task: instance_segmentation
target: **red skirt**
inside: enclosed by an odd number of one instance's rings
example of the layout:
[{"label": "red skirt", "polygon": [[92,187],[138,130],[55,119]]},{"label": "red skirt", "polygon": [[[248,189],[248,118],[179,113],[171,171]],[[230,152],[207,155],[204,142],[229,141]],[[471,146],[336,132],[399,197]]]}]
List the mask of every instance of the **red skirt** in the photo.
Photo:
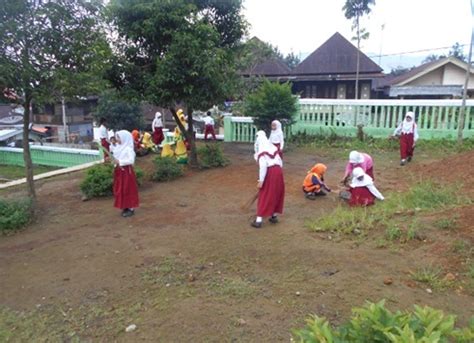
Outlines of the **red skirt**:
[{"label": "red skirt", "polygon": [[263,185],[259,192],[257,207],[257,216],[264,217],[271,216],[276,213],[282,213],[283,211],[285,187],[284,182],[282,168],[279,166],[273,166],[268,168]]},{"label": "red skirt", "polygon": [[349,205],[352,206],[369,206],[374,204],[375,202],[375,196],[371,193],[367,187],[358,187],[354,188],[350,188],[349,191],[351,193],[351,197],[349,201]]},{"label": "red skirt", "polygon": [[214,130],[214,126],[212,125],[206,125],[205,128],[204,138],[206,141],[208,136],[210,133],[214,140],[216,140],[215,132]]},{"label": "red skirt", "polygon": [[[101,138],[101,146],[108,152],[110,152],[110,144],[105,138]],[[109,155],[106,153],[104,153],[104,161],[107,162],[109,158]]]},{"label": "red skirt", "polygon": [[157,128],[155,128],[153,134],[153,142],[157,145],[161,144],[161,143],[164,139],[165,138],[163,132],[163,128],[159,127]]},{"label": "red skirt", "polygon": [[400,137],[400,153],[401,159],[405,159],[408,157],[413,157],[414,147],[413,148],[414,140],[414,134],[412,133],[404,134],[402,133]]},{"label": "red skirt", "polygon": [[280,148],[281,144],[279,143],[272,143],[277,149],[278,153],[281,159],[282,157],[283,159],[283,153]]},{"label": "red skirt", "polygon": [[119,167],[118,165],[114,170],[114,178],[113,191],[115,199],[114,203],[114,207],[121,209],[134,208],[138,207],[139,205],[138,188],[135,173],[133,167],[129,165],[130,166]]}]

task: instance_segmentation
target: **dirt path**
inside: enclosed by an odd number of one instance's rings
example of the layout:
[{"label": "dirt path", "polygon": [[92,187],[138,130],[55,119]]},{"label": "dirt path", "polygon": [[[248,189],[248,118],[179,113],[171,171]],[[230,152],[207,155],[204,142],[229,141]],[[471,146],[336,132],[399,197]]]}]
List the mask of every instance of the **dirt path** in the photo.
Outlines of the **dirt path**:
[{"label": "dirt path", "polygon": [[[52,332],[60,338],[76,335],[82,339],[105,341],[255,341],[288,341],[291,329],[301,325],[306,315],[314,312],[337,322],[345,321],[352,307],[362,305],[365,300],[377,301],[385,297],[390,308],[409,308],[415,303],[433,306],[458,315],[464,323],[472,313],[473,298],[463,293],[449,292],[430,294],[410,281],[409,272],[434,258],[426,246],[398,250],[380,249],[350,240],[335,243],[326,236],[311,233],[304,226],[306,220],[326,215],[340,203],[334,194],[312,202],[303,198],[300,186],[306,170],[317,160],[329,166],[328,184],[335,187],[344,170],[344,161],[335,161],[321,152],[310,153],[297,148],[285,155],[286,209],[279,225],[266,224],[260,231],[249,227],[251,212],[243,213],[239,207],[254,193],[257,170],[247,145],[228,145],[225,149],[233,162],[228,168],[199,172],[194,172],[179,180],[162,184],[146,183],[140,191],[141,205],[133,218],[123,219],[108,199],[81,202],[78,186],[83,174],[78,173],[43,182],[38,190],[41,216],[30,228],[14,236],[0,238],[0,305],[11,310],[36,311],[50,319]],[[376,177],[383,193],[401,186],[396,181],[401,168],[391,168],[385,156],[376,167]],[[132,323],[138,324],[138,331],[126,334],[123,328]],[[385,286],[382,281],[387,275],[394,279],[394,285]]]}]

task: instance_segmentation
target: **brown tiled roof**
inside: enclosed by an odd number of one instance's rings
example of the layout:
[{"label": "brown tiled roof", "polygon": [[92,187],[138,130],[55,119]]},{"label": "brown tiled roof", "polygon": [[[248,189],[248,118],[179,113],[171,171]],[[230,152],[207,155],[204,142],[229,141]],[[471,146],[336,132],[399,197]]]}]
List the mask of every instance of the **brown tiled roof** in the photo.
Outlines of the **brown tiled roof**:
[{"label": "brown tiled roof", "polygon": [[[357,61],[357,48],[337,32],[311,54],[295,68],[292,75],[315,74],[355,74]],[[361,52],[360,55],[360,64],[359,71],[361,74],[368,73],[382,73],[382,68]]]},{"label": "brown tiled roof", "polygon": [[275,59],[270,59],[256,65],[252,69],[248,70],[243,73],[245,75],[268,76],[288,76],[291,72],[288,66],[278,59],[274,58]]}]

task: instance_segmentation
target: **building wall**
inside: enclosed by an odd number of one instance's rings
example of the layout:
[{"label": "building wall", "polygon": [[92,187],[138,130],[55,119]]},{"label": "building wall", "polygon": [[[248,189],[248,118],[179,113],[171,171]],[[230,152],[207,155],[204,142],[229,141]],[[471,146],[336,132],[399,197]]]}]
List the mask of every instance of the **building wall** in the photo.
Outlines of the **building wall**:
[{"label": "building wall", "polygon": [[[444,68],[444,75],[443,84],[446,85],[464,85],[465,80],[466,72],[465,70],[453,64],[447,64]],[[474,88],[474,75],[471,74],[468,85],[468,88]]]},{"label": "building wall", "polygon": [[407,86],[411,86],[432,85],[442,85],[444,70],[443,72],[443,68],[439,68],[435,70],[416,79],[409,83],[405,84]]}]

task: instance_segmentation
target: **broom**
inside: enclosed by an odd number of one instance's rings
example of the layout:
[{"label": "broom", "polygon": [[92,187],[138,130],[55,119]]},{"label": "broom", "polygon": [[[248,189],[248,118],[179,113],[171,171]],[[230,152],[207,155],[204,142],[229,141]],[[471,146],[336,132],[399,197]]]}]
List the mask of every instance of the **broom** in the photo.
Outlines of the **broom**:
[{"label": "broom", "polygon": [[258,190],[250,199],[241,206],[241,210],[244,211],[248,211],[252,205],[256,200],[258,198],[259,192]]}]

